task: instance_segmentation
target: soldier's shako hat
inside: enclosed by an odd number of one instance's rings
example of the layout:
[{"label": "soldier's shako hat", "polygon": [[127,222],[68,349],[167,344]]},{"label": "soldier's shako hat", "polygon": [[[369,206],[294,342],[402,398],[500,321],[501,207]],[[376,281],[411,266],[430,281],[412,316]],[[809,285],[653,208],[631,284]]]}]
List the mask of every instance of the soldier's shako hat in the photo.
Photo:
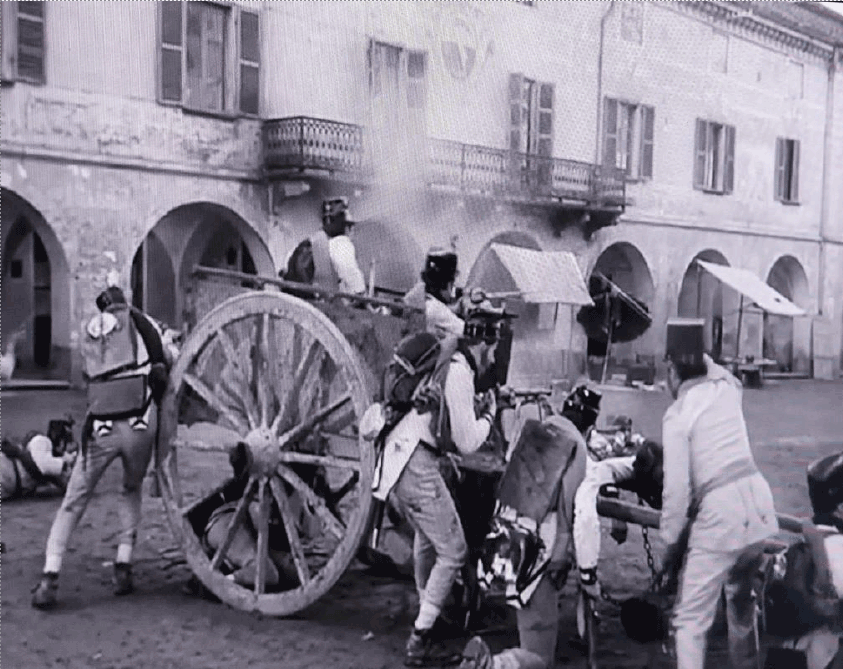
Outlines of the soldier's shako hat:
[{"label": "soldier's shako hat", "polygon": [[825,514],[834,512],[843,502],[843,451],[815,461],[808,466],[807,477],[809,496],[814,514]]},{"label": "soldier's shako hat", "polygon": [[692,365],[698,365],[703,363],[704,345],[704,329],[705,323],[704,319],[678,318],[668,319],[667,325],[666,350],[665,359],[677,364]]},{"label": "soldier's shako hat", "polygon": [[127,301],[123,292],[119,287],[113,286],[108,288],[97,296],[95,303],[98,309],[103,312],[109,307],[116,304],[126,305]]},{"label": "soldier's shako hat", "polygon": [[592,422],[596,421],[600,411],[600,403],[603,395],[583,384],[578,386],[568,395],[563,404],[563,411],[568,410],[575,410],[586,416],[593,418]]},{"label": "soldier's shako hat", "polygon": [[348,201],[347,197],[336,197],[323,200],[322,206],[322,218],[323,228],[329,236],[336,236],[344,233],[347,227],[354,225],[355,223],[349,210]]},{"label": "soldier's shako hat", "polygon": [[457,266],[458,264],[458,255],[453,251],[442,248],[431,248],[426,255],[424,267],[421,274],[422,279],[427,287],[433,290],[441,290],[446,288],[451,282],[455,281],[458,274]]},{"label": "soldier's shako hat", "polygon": [[497,309],[489,305],[482,305],[471,310],[465,317],[464,339],[475,340],[483,340],[486,344],[491,344],[500,340],[502,331],[515,316],[507,313],[502,309]]}]

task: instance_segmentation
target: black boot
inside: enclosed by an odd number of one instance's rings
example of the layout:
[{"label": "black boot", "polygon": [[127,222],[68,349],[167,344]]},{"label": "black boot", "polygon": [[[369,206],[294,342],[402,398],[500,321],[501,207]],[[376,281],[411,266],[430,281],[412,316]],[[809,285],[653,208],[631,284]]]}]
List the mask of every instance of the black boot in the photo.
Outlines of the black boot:
[{"label": "black boot", "polygon": [[461,661],[463,655],[446,650],[442,642],[434,638],[431,630],[420,630],[414,629],[407,642],[405,649],[405,666],[414,667],[437,667],[453,665]]},{"label": "black boot", "polygon": [[120,596],[126,595],[132,593],[134,589],[132,575],[132,569],[130,564],[126,563],[114,563],[113,587],[113,591],[115,595]]},{"label": "black boot", "polygon": [[44,572],[39,582],[33,590],[32,606],[39,609],[45,610],[53,608],[57,602],[58,578],[58,573],[52,572]]}]

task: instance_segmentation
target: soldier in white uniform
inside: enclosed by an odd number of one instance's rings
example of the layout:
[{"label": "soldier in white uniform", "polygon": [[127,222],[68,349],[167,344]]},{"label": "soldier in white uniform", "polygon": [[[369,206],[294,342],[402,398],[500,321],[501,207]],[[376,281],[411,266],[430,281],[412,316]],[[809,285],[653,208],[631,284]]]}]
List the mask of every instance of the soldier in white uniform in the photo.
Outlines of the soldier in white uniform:
[{"label": "soldier in white uniform", "polygon": [[348,206],[347,198],[342,197],[324,200],[322,208],[322,230],[311,237],[314,268],[313,284],[326,288],[352,294],[363,294],[366,288],[363,274],[358,264],[355,246],[348,234],[354,224]]},{"label": "soldier in white uniform", "polygon": [[403,297],[406,303],[425,310],[426,330],[438,336],[462,336],[465,326],[464,320],[456,314],[456,299],[455,282],[458,275],[458,258],[455,252],[439,248],[431,248],[426,255],[424,268],[421,274],[421,280]]},{"label": "soldier in white uniform", "polygon": [[733,669],[758,669],[756,607],[751,584],[763,557],[763,542],[778,532],[778,524],[770,486],[755,466],[742,410],[742,387],[738,380],[704,354],[702,319],[674,319],[668,322],[667,338],[668,384],[675,399],[663,419],[664,477],[663,503],[660,530],[668,556],[685,555],[672,622],[678,669],[703,669],[706,649],[706,635],[713,622],[721,594],[725,588],[731,665]]}]

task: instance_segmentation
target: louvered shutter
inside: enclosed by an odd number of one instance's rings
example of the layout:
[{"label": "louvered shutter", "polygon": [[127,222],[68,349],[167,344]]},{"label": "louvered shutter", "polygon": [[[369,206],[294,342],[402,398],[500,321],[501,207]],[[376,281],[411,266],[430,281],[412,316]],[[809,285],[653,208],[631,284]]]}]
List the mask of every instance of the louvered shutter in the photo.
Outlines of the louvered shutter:
[{"label": "louvered shutter", "polygon": [[2,35],[0,45],[2,48],[2,67],[0,67],[0,76],[3,81],[14,81],[16,74],[17,55],[16,2],[2,2],[0,5],[0,27],[2,27]]},{"label": "louvered shutter", "polygon": [[255,115],[259,114],[260,82],[260,27],[259,14],[241,10],[240,14],[239,95],[239,107],[241,112]]},{"label": "louvered shutter", "polygon": [[645,178],[651,178],[653,174],[654,134],[654,108],[649,106],[641,106],[641,113],[642,135],[640,166],[640,177]]},{"label": "louvered shutter", "polygon": [[796,140],[793,140],[793,152],[791,166],[791,185],[790,200],[793,202],[799,202],[799,177],[800,155],[800,141]]},{"label": "louvered shutter", "polygon": [[783,200],[785,191],[785,173],[784,162],[786,153],[784,140],[777,137],[775,149],[775,182],[774,197],[778,200]]},{"label": "louvered shutter", "polygon": [[183,86],[183,1],[175,1],[159,2],[159,37],[160,43],[159,66],[159,100],[165,102],[181,102]]},{"label": "louvered shutter", "polygon": [[45,83],[45,64],[44,60],[45,42],[44,34],[45,2],[17,2],[17,56],[17,79],[40,84]]},{"label": "louvered shutter", "polygon": [[703,190],[706,186],[707,141],[708,136],[707,129],[707,123],[700,119],[696,119],[695,136],[694,170],[693,181],[694,188]]},{"label": "louvered shutter", "polygon": [[604,121],[603,125],[604,139],[604,143],[603,164],[608,167],[617,167],[618,126],[618,104],[617,100],[606,98],[604,104]]},{"label": "louvered shutter", "polygon": [[509,146],[511,151],[519,153],[522,149],[523,115],[523,75],[519,74],[510,74],[509,83],[510,125],[510,137]]},{"label": "louvered shutter", "polygon": [[553,83],[542,83],[537,86],[538,91],[537,110],[537,126],[535,154],[548,159],[538,161],[538,185],[543,188],[549,188],[551,184],[552,172],[553,139],[554,123],[554,97],[555,89]]},{"label": "louvered shutter", "polygon": [[735,141],[735,128],[732,126],[724,126],[725,134],[725,139],[724,162],[723,173],[724,177],[723,182],[723,193],[732,193],[734,189],[734,163]]}]

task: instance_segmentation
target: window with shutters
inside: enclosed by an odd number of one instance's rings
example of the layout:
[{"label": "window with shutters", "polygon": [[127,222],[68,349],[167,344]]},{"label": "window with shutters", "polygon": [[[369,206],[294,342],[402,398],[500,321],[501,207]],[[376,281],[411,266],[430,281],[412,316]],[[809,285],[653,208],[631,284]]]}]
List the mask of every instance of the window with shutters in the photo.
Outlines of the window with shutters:
[{"label": "window with shutters", "polygon": [[46,2],[2,2],[2,44],[2,82],[24,81],[39,84],[45,83],[45,22]]},{"label": "window with shutters", "polygon": [[159,2],[159,100],[164,103],[178,104],[186,109],[227,115],[237,112],[253,115],[259,114],[260,70],[260,32],[259,15],[232,5],[198,1],[188,2],[180,1]]},{"label": "window with shutters", "polygon": [[724,194],[732,193],[734,186],[734,167],[735,127],[716,122],[697,119],[695,129],[694,184],[694,188],[708,192]]},{"label": "window with shutters", "polygon": [[412,50],[375,40],[370,40],[367,56],[370,100],[373,114],[373,129],[392,134],[410,133],[416,135],[424,135],[427,93],[427,54],[423,51]]},{"label": "window with shutters", "polygon": [[607,98],[604,107],[604,138],[603,165],[624,169],[629,179],[650,179],[653,175],[654,133],[654,107]]},{"label": "window with shutters", "polygon": [[[529,181],[532,185],[546,187],[550,185],[552,177],[553,138],[554,132],[554,101],[555,89],[554,84],[532,80],[521,74],[511,74],[509,86],[510,114],[510,136],[509,147],[512,153],[512,162],[514,170],[521,171],[521,178]],[[533,155],[548,160],[532,159]]]},{"label": "window with shutters", "polygon": [[775,170],[775,199],[785,203],[794,204],[798,203],[799,198],[798,187],[800,144],[798,140],[783,138],[777,138],[776,143]]}]

